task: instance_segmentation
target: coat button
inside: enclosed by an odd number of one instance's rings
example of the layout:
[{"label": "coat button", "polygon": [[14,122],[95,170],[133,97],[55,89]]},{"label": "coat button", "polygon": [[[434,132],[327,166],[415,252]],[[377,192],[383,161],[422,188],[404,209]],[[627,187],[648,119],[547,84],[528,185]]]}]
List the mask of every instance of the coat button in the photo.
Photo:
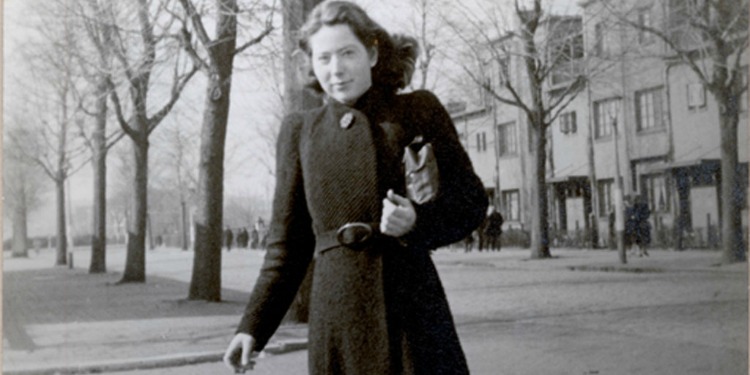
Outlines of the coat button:
[{"label": "coat button", "polygon": [[354,115],[350,112],[346,112],[340,120],[340,127],[343,129],[348,129],[352,124],[354,119]]}]

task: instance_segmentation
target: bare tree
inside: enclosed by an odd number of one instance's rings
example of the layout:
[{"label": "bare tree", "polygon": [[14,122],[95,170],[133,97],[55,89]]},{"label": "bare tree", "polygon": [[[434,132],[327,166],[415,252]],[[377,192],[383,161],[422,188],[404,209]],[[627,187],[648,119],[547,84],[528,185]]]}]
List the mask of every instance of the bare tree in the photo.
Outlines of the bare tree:
[{"label": "bare tree", "polygon": [[[272,18],[273,12],[269,12],[265,20],[254,20],[262,25],[261,30],[253,37],[239,46],[237,42],[238,33],[237,29],[239,9],[237,0],[215,0],[216,26],[215,37],[211,38],[204,25],[203,18],[191,0],[179,0],[187,16],[192,27],[192,32],[188,28],[188,24],[184,22],[182,28],[183,41],[189,46],[188,51],[195,64],[207,74],[209,79],[206,94],[201,139],[201,153],[198,183],[198,207],[196,215],[193,271],[188,298],[211,301],[221,301],[221,256],[223,209],[224,150],[229,109],[233,65],[235,56],[260,42],[273,31]],[[193,32],[196,36],[201,48],[204,52],[203,57],[192,45]],[[248,16],[252,17],[259,9],[247,10]]]},{"label": "bare tree", "polygon": [[[35,133],[29,131],[18,125],[5,121],[5,133],[3,151],[3,197],[5,212],[10,216],[12,229],[12,257],[26,257],[28,241],[28,216],[41,202],[41,194],[45,187],[41,170],[36,165],[32,164],[20,149],[29,137],[33,137]],[[13,136],[7,135],[14,132]]]},{"label": "bare tree", "polygon": [[79,108],[93,119],[93,126],[89,126],[86,121],[78,121],[79,132],[90,151],[94,179],[93,212],[93,222],[89,273],[106,273],[106,231],[107,223],[106,216],[107,156],[109,149],[125,136],[123,131],[107,131],[108,117],[107,99],[110,94],[110,84],[113,74],[114,58],[111,47],[106,41],[112,39],[112,26],[105,22],[112,11],[112,3],[93,0],[70,2],[69,6],[87,38],[79,38],[80,47],[74,53],[82,74],[91,88],[79,94]]},{"label": "bare tree", "polygon": [[747,70],[746,51],[748,47],[748,0],[704,0],[700,1],[672,0],[664,3],[666,17],[661,25],[643,22],[637,18],[638,1],[632,6],[622,6],[611,1],[603,0],[605,4],[616,21],[633,29],[654,36],[668,47],[666,58],[686,65],[703,84],[714,99],[719,109],[719,119],[721,146],[721,182],[720,205],[722,256],[724,262],[731,263],[746,260],[746,245],[743,235],[741,215],[745,185],[741,180],[738,157],[738,128],[742,97],[747,91]]},{"label": "bare tree", "polygon": [[[514,4],[513,17],[518,22],[518,27],[509,27],[505,24],[492,28],[474,16],[465,20],[475,31],[475,35],[469,35],[458,26],[453,25],[465,42],[470,45],[480,63],[476,65],[464,65],[464,70],[474,83],[481,86],[491,99],[500,104],[516,107],[524,114],[529,131],[529,149],[531,170],[529,195],[531,199],[531,258],[547,258],[551,256],[549,249],[549,210],[546,179],[548,144],[548,128],[585,87],[586,77],[583,69],[576,69],[582,64],[583,52],[582,22],[580,17],[548,15],[542,8],[542,0],[533,0],[531,8],[525,8],[516,0]],[[522,73],[515,77],[510,73],[509,66],[511,60],[518,61]],[[485,66],[491,66],[499,76],[495,85],[489,78]],[[551,88],[551,80],[560,75],[564,77]],[[498,20],[490,20],[494,25],[498,25]]]},{"label": "bare tree", "polygon": [[76,143],[72,133],[74,122],[80,120],[74,101],[75,88],[77,84],[77,66],[71,52],[77,49],[77,29],[70,16],[70,11],[59,3],[48,3],[44,9],[40,8],[37,11],[40,16],[36,30],[41,38],[26,44],[25,55],[32,78],[30,83],[26,81],[17,84],[17,91],[28,93],[26,104],[35,109],[27,111],[27,127],[38,133],[39,137],[26,137],[22,140],[14,137],[19,134],[10,133],[10,140],[18,145],[25,159],[39,166],[55,184],[56,198],[57,246],[56,265],[65,265],[67,261],[68,242],[65,200],[65,181],[84,164],[74,165],[85,150]]},{"label": "bare tree", "polygon": [[[147,0],[138,0],[134,9],[113,10],[107,14],[107,22],[112,25],[109,33],[103,33],[105,45],[111,46],[113,55],[124,75],[124,80],[129,93],[130,105],[130,115],[126,116],[115,82],[117,78],[110,80],[110,97],[114,107],[118,122],[124,133],[132,140],[134,147],[135,174],[133,184],[133,219],[129,224],[126,264],[120,283],[135,282],[145,282],[145,247],[148,211],[148,162],[149,136],[171,111],[188,83],[200,67],[194,64],[190,67],[185,67],[186,63],[179,53],[174,53],[178,47],[189,49],[173,27],[174,18],[166,14],[170,6],[170,2],[158,2],[154,4]],[[167,101],[163,106],[152,112],[147,98],[152,90],[152,77],[159,73],[159,69],[170,63],[170,56],[174,66],[171,73],[171,83]],[[126,21],[134,21],[137,31],[131,32],[131,25]],[[157,51],[165,55],[157,60]],[[134,13],[135,20],[129,17]]]},{"label": "bare tree", "polygon": [[449,3],[444,0],[413,0],[412,5],[416,15],[413,26],[414,34],[420,46],[420,53],[416,62],[416,70],[417,82],[412,82],[410,86],[416,89],[435,89],[436,84],[440,77],[438,73],[441,63],[452,50],[452,41],[449,37],[445,13],[450,11]]},{"label": "bare tree", "polygon": [[193,151],[198,149],[198,134],[190,128],[192,116],[183,116],[179,112],[179,125],[165,127],[163,132],[159,138],[161,144],[165,146],[157,158],[162,161],[163,173],[158,173],[161,177],[158,184],[164,189],[175,193],[179,200],[180,220],[179,226],[180,230],[180,245],[183,250],[188,250],[189,244],[189,211],[194,205],[190,203],[194,201],[196,194],[198,183],[197,173],[198,169],[198,154]]}]

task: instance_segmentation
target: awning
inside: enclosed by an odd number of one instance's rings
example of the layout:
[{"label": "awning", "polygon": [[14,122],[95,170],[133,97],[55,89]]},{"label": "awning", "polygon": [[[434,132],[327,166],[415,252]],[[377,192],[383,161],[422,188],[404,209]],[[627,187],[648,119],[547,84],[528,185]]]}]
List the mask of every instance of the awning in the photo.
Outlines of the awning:
[{"label": "awning", "polygon": [[715,167],[720,164],[720,159],[694,159],[692,160],[687,160],[671,162],[666,165],[665,169],[673,169],[686,168],[697,167],[710,166]]},{"label": "awning", "polygon": [[582,175],[568,175],[564,176],[558,176],[545,179],[547,183],[566,183],[570,182],[579,183],[588,181],[588,176]]}]

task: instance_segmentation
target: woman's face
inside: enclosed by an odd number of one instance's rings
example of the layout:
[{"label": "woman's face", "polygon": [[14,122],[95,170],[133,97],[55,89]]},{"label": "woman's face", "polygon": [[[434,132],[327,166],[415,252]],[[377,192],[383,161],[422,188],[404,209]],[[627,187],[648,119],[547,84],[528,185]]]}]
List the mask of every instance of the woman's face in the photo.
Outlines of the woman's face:
[{"label": "woman's face", "polygon": [[309,38],[309,45],[311,50],[312,64],[314,73],[323,90],[332,98],[342,103],[351,105],[372,86],[371,69],[377,62],[377,50],[368,51],[346,23],[329,26],[324,25]]}]

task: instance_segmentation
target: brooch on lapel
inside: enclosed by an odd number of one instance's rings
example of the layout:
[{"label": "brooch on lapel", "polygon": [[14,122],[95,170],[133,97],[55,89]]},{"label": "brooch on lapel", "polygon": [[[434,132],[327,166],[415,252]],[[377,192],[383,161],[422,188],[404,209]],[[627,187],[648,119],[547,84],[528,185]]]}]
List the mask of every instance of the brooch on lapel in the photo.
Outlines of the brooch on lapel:
[{"label": "brooch on lapel", "polygon": [[352,124],[354,119],[354,115],[350,112],[346,112],[341,118],[339,124],[342,129],[348,129]]}]

